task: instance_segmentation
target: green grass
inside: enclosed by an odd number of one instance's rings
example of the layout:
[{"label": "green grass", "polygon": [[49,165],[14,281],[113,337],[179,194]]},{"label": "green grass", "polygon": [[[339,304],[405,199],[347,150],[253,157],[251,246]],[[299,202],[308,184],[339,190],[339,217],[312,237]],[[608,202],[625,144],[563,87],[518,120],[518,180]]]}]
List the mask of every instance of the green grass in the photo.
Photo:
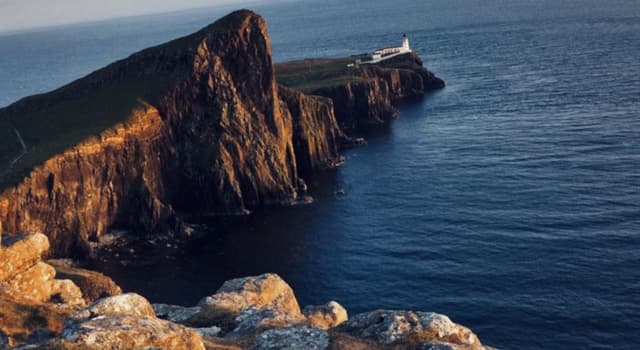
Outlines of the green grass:
[{"label": "green grass", "polygon": [[[320,88],[336,86],[363,80],[361,70],[357,67],[347,67],[348,64],[354,63],[357,57],[345,57],[347,58],[327,59],[314,59],[280,63],[275,65],[276,76],[279,83],[291,88],[310,93]],[[413,54],[404,54],[381,62],[375,65],[382,68],[403,69],[417,69],[416,64],[413,60]]]},{"label": "green grass", "polygon": [[[143,77],[131,77],[106,83],[98,89],[94,89],[73,83],[52,93],[28,98],[25,102],[6,110],[0,110],[0,174],[0,191],[22,179],[34,167],[44,162],[48,159],[117,124],[126,121],[134,110],[146,107],[144,101],[154,102],[161,90],[167,86],[169,79],[165,77],[145,76]],[[13,131],[11,124],[20,132],[27,146],[27,152],[12,168],[8,169],[9,162],[21,153],[21,147]],[[78,88],[86,91],[77,92]]]},{"label": "green grass", "polygon": [[354,58],[340,58],[338,59],[325,59],[305,60],[276,64],[275,67],[277,81],[285,86],[306,92],[310,92],[318,88],[341,85],[351,82],[363,80],[358,73],[356,68],[347,67],[347,65],[354,62]]}]

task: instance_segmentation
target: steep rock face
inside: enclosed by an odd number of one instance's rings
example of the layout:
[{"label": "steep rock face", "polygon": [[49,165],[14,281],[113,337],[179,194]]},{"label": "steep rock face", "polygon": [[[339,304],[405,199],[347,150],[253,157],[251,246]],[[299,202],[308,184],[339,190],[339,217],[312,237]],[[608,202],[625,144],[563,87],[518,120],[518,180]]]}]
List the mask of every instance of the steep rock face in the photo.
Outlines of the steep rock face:
[{"label": "steep rock face", "polygon": [[111,225],[119,223],[148,230],[159,229],[158,224],[169,222],[174,213],[172,207],[165,204],[161,168],[162,161],[155,156],[161,148],[161,134],[165,124],[156,109],[150,106],[145,110],[136,110],[127,124],[118,125],[48,160],[43,165],[36,167],[17,187],[9,188],[0,195],[0,218],[9,232],[46,232],[52,247],[52,252],[64,255],[72,251],[85,250],[87,240],[96,238]]},{"label": "steep rock face", "polygon": [[335,118],[333,103],[330,99],[317,96],[310,96],[289,88],[279,85],[279,92],[280,98],[284,103],[292,121],[293,129],[293,144],[296,156],[296,162],[301,173],[308,173],[319,168],[331,167],[340,162],[339,146],[347,139],[340,129]]},{"label": "steep rock face", "polygon": [[423,67],[423,61],[414,53],[402,55],[375,65],[361,65],[353,69],[352,74],[364,79],[342,84],[312,89],[308,93],[331,98],[334,102],[336,118],[343,129],[348,130],[369,125],[382,124],[398,116],[398,110],[394,104],[399,101],[423,96],[426,92],[444,87],[444,81]]},{"label": "steep rock face", "polygon": [[[285,103],[280,100],[271,59],[271,48],[264,20],[250,11],[242,10],[233,13],[195,34],[140,52],[49,94],[28,98],[0,111],[0,119],[7,118],[17,123],[24,120],[21,130],[52,114],[67,119],[69,114],[84,113],[80,106],[86,98],[91,101],[88,114],[72,118],[76,124],[81,123],[88,133],[80,142],[68,145],[77,135],[66,135],[57,139],[45,130],[25,137],[27,141],[45,137],[54,141],[27,146],[29,152],[17,163],[8,178],[16,178],[14,183],[0,182],[0,220],[6,232],[47,232],[54,256],[83,255],[89,251],[89,242],[96,240],[109,229],[123,227],[147,232],[180,230],[180,221],[176,212],[208,214],[244,213],[250,208],[267,204],[288,204],[296,200],[299,180],[297,160],[301,161],[305,170],[320,167],[337,157],[336,139],[340,136],[328,102],[293,92],[283,92]],[[131,108],[121,111],[121,100],[131,103]],[[109,110],[109,119],[100,114],[102,110]],[[94,125],[107,125],[100,131]],[[19,169],[28,169],[23,177]]]}]

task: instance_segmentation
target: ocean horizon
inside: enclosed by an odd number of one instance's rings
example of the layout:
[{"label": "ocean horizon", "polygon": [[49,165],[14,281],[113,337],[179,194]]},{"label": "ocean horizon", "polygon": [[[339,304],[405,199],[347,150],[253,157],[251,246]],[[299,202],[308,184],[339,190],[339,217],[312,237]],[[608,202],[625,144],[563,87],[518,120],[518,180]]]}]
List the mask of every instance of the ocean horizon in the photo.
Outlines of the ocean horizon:
[{"label": "ocean horizon", "polygon": [[[135,246],[136,254],[108,258],[90,266],[112,277],[124,290],[140,293],[152,301],[190,306],[231,278],[274,272],[289,282],[301,304],[317,304],[336,299],[353,314],[379,308],[421,310],[442,313],[473,330],[488,345],[501,349],[637,349],[640,345],[640,164],[640,8],[635,0],[515,1],[488,0],[371,2],[330,0],[320,3],[311,1],[260,3],[251,8],[266,19],[276,62],[322,57],[344,57],[400,44],[404,33],[410,38],[412,49],[422,58],[426,67],[447,83],[446,88],[401,105],[399,118],[385,126],[355,133],[369,142],[366,146],[344,151],[345,165],[313,175],[307,182],[315,202],[307,205],[263,208],[241,217],[192,218],[208,234],[175,247],[151,249],[146,245]],[[0,108],[24,97],[50,91],[145,48],[192,33],[235,9],[229,5],[0,33]]]}]

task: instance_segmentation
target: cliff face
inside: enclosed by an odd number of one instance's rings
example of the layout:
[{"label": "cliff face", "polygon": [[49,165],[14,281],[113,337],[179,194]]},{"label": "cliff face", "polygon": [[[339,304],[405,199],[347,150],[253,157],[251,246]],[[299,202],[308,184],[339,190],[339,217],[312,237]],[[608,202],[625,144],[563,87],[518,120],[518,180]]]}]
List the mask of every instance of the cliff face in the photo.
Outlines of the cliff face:
[{"label": "cliff face", "polygon": [[339,146],[345,141],[346,137],[339,128],[334,115],[334,106],[331,99],[314,96],[309,96],[283,86],[279,86],[280,97],[290,114],[293,125],[293,142],[298,168],[301,174],[307,174],[316,169],[331,167],[340,162]]},{"label": "cliff face", "polygon": [[423,67],[423,63],[415,53],[411,53],[393,58],[376,65],[361,65],[348,72],[353,76],[361,78],[347,83],[305,90],[310,94],[328,97],[334,101],[336,117],[341,127],[346,130],[353,129],[364,126],[380,124],[387,122],[397,117],[398,111],[394,104],[403,100],[421,97],[428,91],[443,88],[445,82]]},{"label": "cliff face", "polygon": [[[271,59],[271,48],[264,20],[252,12],[244,10],[235,12],[195,34],[135,54],[52,93],[26,99],[0,111],[0,120],[11,120],[25,137],[28,152],[0,183],[0,221],[6,232],[44,232],[49,236],[54,256],[86,252],[87,242],[96,239],[110,228],[125,227],[148,231],[176,229],[179,221],[175,212],[217,213],[245,212],[248,208],[271,203],[286,204],[296,200],[299,183],[298,160],[305,171],[322,166],[337,156],[336,140],[341,134],[337,127],[330,102],[283,89],[281,101]],[[56,126],[71,120],[74,130],[87,131],[80,135],[68,133],[68,128],[61,128],[58,136]],[[50,125],[49,129],[38,130],[37,125]]]}]

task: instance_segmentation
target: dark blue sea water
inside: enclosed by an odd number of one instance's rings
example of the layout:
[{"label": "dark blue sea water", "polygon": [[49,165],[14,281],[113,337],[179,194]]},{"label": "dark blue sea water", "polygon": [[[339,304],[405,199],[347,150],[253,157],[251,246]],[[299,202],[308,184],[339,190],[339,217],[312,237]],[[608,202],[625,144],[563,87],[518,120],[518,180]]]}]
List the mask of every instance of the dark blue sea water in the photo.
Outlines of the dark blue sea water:
[{"label": "dark blue sea water", "polygon": [[[201,220],[211,225],[209,236],[174,248],[146,248],[99,266],[128,290],[139,291],[155,301],[192,304],[229,278],[274,271],[289,281],[303,305],[336,299],[354,313],[381,307],[438,311],[473,329],[485,343],[505,349],[640,349],[640,4],[636,1],[552,0],[350,1],[329,0],[256,5],[268,21],[276,60],[324,56],[342,56],[396,43],[404,32],[430,68],[447,82],[447,88],[401,108],[401,118],[388,127],[366,133],[370,145],[346,152],[346,165],[310,180],[315,204],[286,208],[271,208],[243,218]],[[125,19],[0,36],[0,106],[26,95],[49,90],[139,49],[193,31],[230,10],[226,7],[156,16]]]}]

